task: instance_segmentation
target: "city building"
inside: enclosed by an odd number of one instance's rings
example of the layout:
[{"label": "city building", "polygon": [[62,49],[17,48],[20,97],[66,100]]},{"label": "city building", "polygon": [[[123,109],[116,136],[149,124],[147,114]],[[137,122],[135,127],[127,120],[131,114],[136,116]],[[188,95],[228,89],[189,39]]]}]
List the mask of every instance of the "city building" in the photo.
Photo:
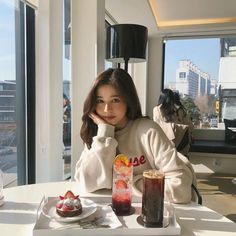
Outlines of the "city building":
[{"label": "city building", "polygon": [[180,94],[188,95],[192,98],[196,98],[197,95],[209,95],[211,92],[211,84],[210,75],[199,68],[193,63],[189,60],[181,60],[179,63],[179,68],[177,68],[176,73],[176,90],[178,90]]},{"label": "city building", "polygon": [[15,81],[0,81],[0,146],[8,146],[12,145],[15,141],[15,137],[16,133],[15,134],[16,128],[16,111],[15,107],[16,99],[16,85]]},{"label": "city building", "polygon": [[213,79],[211,79],[210,82],[210,94],[213,95],[217,94],[217,87],[218,81]]}]

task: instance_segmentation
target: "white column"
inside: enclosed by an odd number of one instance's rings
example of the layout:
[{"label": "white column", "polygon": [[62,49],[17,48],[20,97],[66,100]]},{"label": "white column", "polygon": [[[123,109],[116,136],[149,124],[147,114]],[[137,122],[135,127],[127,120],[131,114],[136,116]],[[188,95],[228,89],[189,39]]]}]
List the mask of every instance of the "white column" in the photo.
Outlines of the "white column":
[{"label": "white column", "polygon": [[62,92],[63,70],[62,72],[63,64],[63,0],[40,0],[39,3],[38,11],[36,11],[36,182],[62,181],[63,172],[62,149],[63,146],[62,139],[62,119],[63,115],[62,104]]},{"label": "white column", "polygon": [[71,164],[72,180],[75,172],[75,165],[83,149],[83,144],[80,135],[80,130],[82,123],[81,119],[83,112],[83,103],[92,85],[93,81],[99,72],[104,71],[105,50],[105,1],[103,0],[96,1],[92,0],[72,0],[72,18],[72,45],[71,49],[72,55],[72,117],[72,159]]},{"label": "white column", "polygon": [[153,115],[153,107],[157,105],[157,103],[160,93],[161,89],[162,75],[162,46],[162,38],[157,37],[155,38],[149,38],[148,47],[148,59],[147,86],[147,113],[146,113],[151,119]]},{"label": "white column", "polygon": [[142,114],[146,115],[146,109],[147,85],[147,62],[143,62],[141,63],[134,63],[132,64],[133,68],[132,73],[131,75],[134,81],[137,91],[139,97],[142,110]]}]

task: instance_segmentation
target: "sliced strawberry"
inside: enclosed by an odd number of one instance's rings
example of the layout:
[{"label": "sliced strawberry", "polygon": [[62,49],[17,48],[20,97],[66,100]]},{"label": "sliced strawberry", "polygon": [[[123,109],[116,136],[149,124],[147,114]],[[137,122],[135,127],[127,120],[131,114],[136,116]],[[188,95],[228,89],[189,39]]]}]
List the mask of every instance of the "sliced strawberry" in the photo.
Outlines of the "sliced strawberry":
[{"label": "sliced strawberry", "polygon": [[126,182],[123,180],[117,180],[115,184],[117,189],[126,189],[128,187]]},{"label": "sliced strawberry", "polygon": [[61,208],[63,204],[64,203],[60,202],[56,204],[56,208],[62,209]]},{"label": "sliced strawberry", "polygon": [[65,211],[70,211],[74,209],[75,208],[71,205],[63,205],[62,210]]},{"label": "sliced strawberry", "polygon": [[69,190],[69,192],[68,190],[64,196],[64,198],[73,198],[73,200],[75,196],[72,191]]},{"label": "sliced strawberry", "polygon": [[132,164],[134,163],[130,162],[128,163],[128,167],[130,167],[134,165]]}]

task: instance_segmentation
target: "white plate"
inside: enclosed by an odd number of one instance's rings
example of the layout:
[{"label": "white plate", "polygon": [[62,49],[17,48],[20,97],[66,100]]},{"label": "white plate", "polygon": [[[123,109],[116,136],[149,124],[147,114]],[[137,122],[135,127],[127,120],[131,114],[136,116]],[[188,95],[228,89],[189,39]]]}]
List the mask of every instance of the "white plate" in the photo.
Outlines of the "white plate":
[{"label": "white plate", "polygon": [[80,220],[89,216],[95,212],[97,208],[97,205],[91,200],[83,198],[80,198],[82,206],[82,212],[80,215],[72,217],[62,217],[57,214],[56,209],[56,204],[59,200],[59,198],[55,198],[50,200],[43,206],[42,211],[42,212],[45,216],[55,220],[59,222],[72,222]]}]

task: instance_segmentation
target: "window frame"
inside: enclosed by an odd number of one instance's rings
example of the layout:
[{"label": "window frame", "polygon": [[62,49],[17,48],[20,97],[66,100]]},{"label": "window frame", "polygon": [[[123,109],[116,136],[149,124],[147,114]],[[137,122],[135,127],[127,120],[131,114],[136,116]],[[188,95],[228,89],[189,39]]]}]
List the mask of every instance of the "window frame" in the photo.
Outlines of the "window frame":
[{"label": "window frame", "polygon": [[27,83],[27,158],[27,167],[28,165],[27,172],[27,184],[34,184],[36,180],[35,170],[36,168],[36,159],[35,154],[36,156],[35,143],[35,124],[36,126],[35,117],[36,94],[35,83],[35,12],[34,8],[30,7],[31,6],[26,5],[26,54],[27,58],[26,59],[26,65],[27,75],[26,79]]},{"label": "window frame", "polygon": [[[35,10],[23,2],[19,1],[19,11],[15,9],[15,26],[16,38],[15,42],[16,60],[16,91],[17,95],[16,104],[17,120],[16,118],[17,126],[17,185],[31,184],[35,183]],[[16,53],[21,52],[23,53]]]},{"label": "window frame", "polygon": [[[164,82],[165,76],[165,65],[166,45],[166,41],[169,40],[175,40],[194,39],[198,39],[219,38],[225,38],[232,37],[236,38],[236,31],[229,31],[231,32],[225,31],[227,32],[219,31],[217,35],[214,31],[210,31],[212,32],[200,32],[195,34],[189,33],[191,34],[184,34],[168,36],[164,36],[162,42],[163,51],[162,62],[162,71],[161,88],[163,91],[165,80]],[[218,129],[211,129],[211,132],[207,132],[210,130],[209,129],[197,128],[195,128],[193,134],[195,139],[198,140],[204,140],[213,141],[217,140],[218,141],[223,141],[224,139],[224,135],[225,131],[226,130],[217,128]]]}]

